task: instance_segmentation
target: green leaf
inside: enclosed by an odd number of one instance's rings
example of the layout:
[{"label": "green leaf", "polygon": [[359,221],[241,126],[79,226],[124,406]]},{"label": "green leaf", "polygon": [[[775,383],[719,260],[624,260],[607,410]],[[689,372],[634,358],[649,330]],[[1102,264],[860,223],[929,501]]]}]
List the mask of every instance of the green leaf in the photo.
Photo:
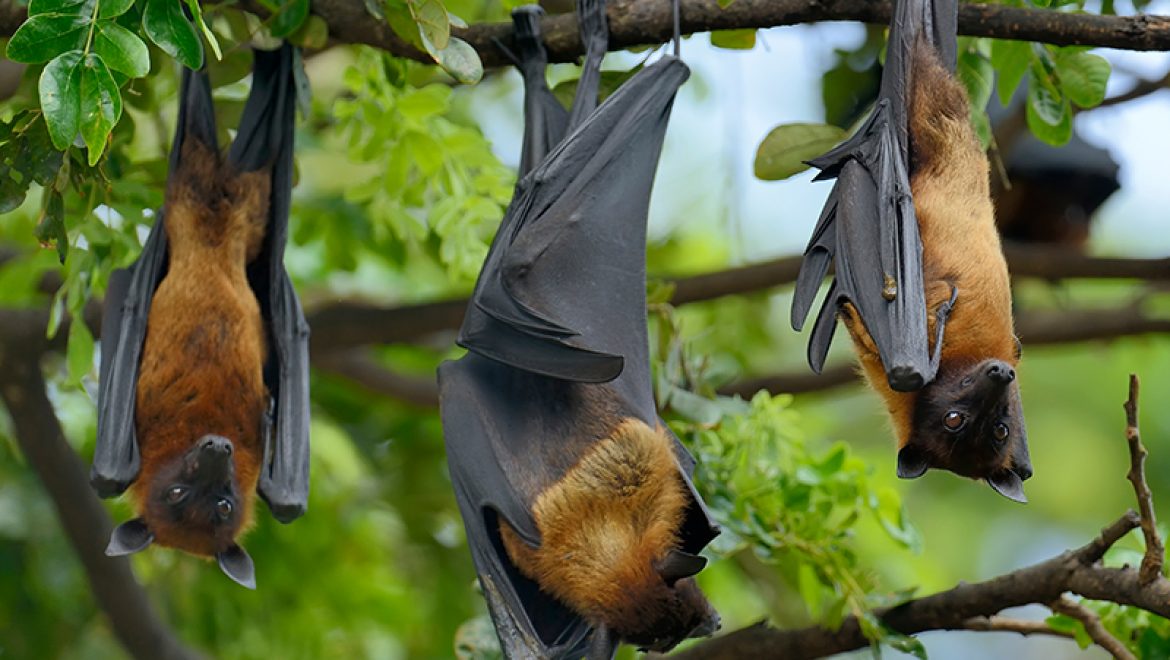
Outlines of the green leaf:
[{"label": "green leaf", "polygon": [[328,42],[328,25],[323,19],[317,16],[309,16],[304,23],[288,40],[303,48],[314,49],[324,49]]},{"label": "green leaf", "polygon": [[203,17],[202,8],[197,0],[187,0],[188,7],[189,11],[195,22],[197,29],[202,32],[207,42],[210,46],[217,61],[221,61],[223,57],[218,41],[214,33],[210,30]]},{"label": "green leaf", "polygon": [[[1072,134],[1072,124],[1071,109],[1067,101],[1063,101],[1058,105],[1054,106],[1050,91],[1040,87],[1034,98],[1033,93],[1034,88],[1030,85],[1026,113],[1027,124],[1034,135],[1045,143],[1055,146],[1060,146],[1068,142]],[[1049,121],[1054,115],[1058,121],[1054,124]]]},{"label": "green leaf", "polygon": [[13,61],[25,63],[37,63],[49,61],[68,51],[83,48],[88,32],[90,18],[77,15],[55,14],[42,14],[30,18],[17,30],[8,43],[6,56]]},{"label": "green leaf", "polygon": [[846,137],[846,132],[838,127],[824,124],[802,123],[778,125],[762,141],[757,151],[754,168],[756,177],[768,181],[783,180],[808,168],[804,161],[820,156],[829,150]]},{"label": "green leaf", "polygon": [[440,66],[459,82],[465,84],[473,84],[479,81],[483,75],[483,66],[477,52],[467,42],[455,37],[450,37],[446,48],[435,52],[431,51],[430,42],[427,42],[428,51]]},{"label": "green leaf", "polygon": [[67,351],[67,360],[70,383],[79,384],[84,376],[89,373],[93,366],[94,348],[94,339],[83,319],[75,317],[70,324]]},{"label": "green leaf", "polygon": [[295,32],[305,21],[309,13],[309,0],[261,0],[261,3],[271,11],[272,15],[268,23],[269,31],[273,37],[283,38]]},{"label": "green leaf", "polygon": [[1064,113],[1065,101],[1058,91],[1052,87],[1050,79],[1036,71],[1037,67],[1033,67],[1029,75],[1028,104],[1029,109],[1043,123],[1054,126],[1059,124]]},{"label": "green leaf", "polygon": [[146,0],[146,7],[143,14],[142,25],[148,37],[165,52],[190,69],[199,69],[203,62],[203,50],[196,28],[185,18],[179,0]]},{"label": "green leaf", "polygon": [[53,145],[59,150],[64,151],[72,144],[79,131],[79,125],[81,94],[80,90],[82,50],[75,50],[60,55],[51,61],[43,70],[39,82],[39,95],[47,126]]},{"label": "green leaf", "polygon": [[[31,0],[28,4],[28,12],[29,16],[35,16],[41,14],[61,14],[80,15],[84,14],[88,17],[92,12],[92,5],[86,0]],[[83,5],[87,5],[90,9],[90,12],[83,12]]]},{"label": "green leaf", "polygon": [[1111,65],[1105,58],[1091,53],[1074,51],[1061,51],[1056,57],[1057,75],[1061,82],[1063,92],[1071,102],[1082,108],[1091,108],[1100,104],[1105,98],[1107,84],[1111,73]]},{"label": "green leaf", "polygon": [[89,54],[83,62],[80,81],[81,99],[80,131],[89,151],[88,163],[92,166],[96,164],[103,152],[107,138],[121,116],[122,104],[119,88],[103,60],[95,54]]},{"label": "green leaf", "polygon": [[434,57],[436,52],[431,52],[431,47],[436,51],[442,51],[447,48],[450,36],[450,20],[447,12],[440,0],[408,0],[407,4],[411,14],[425,42],[429,44],[428,50]]},{"label": "green leaf", "polygon": [[1033,56],[1033,52],[1029,43],[1019,41],[999,40],[992,40],[991,51],[991,63],[998,74],[996,86],[998,95],[1001,105],[1007,106],[1031,65]]},{"label": "green leaf", "polygon": [[98,18],[102,20],[106,20],[115,18],[127,12],[134,4],[134,0],[99,0]]},{"label": "green leaf", "polygon": [[711,32],[711,44],[716,47],[725,49],[740,50],[750,50],[754,48],[756,44],[756,29],[739,29],[737,30],[719,30]]},{"label": "green leaf", "polygon": [[134,78],[143,77],[150,72],[150,60],[147,45],[135,34],[114,22],[103,22],[98,24],[93,43],[93,51],[102,57],[109,68]]},{"label": "green leaf", "polygon": [[41,217],[34,231],[35,236],[42,246],[46,247],[55,245],[61,263],[65,262],[69,247],[64,218],[64,204],[60,192],[46,188]]},{"label": "green leaf", "polygon": [[994,73],[994,68],[986,52],[985,40],[975,40],[975,47],[965,49],[959,54],[957,71],[959,78],[967,89],[971,108],[975,111],[982,111],[986,108],[992,92]]}]

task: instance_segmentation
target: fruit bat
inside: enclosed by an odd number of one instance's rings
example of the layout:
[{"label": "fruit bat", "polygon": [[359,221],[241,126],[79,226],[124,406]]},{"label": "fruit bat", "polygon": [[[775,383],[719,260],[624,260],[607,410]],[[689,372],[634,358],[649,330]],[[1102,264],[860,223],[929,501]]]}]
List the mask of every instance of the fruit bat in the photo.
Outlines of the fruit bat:
[{"label": "fruit bat", "polygon": [[440,406],[450,473],[474,562],[504,653],[508,658],[611,658],[620,641],[663,652],[688,637],[708,635],[718,627],[718,618],[692,578],[706,563],[698,553],[719,532],[690,480],[695,462],[656,414],[650,373],[645,294],[645,230],[653,177],[675,93],[690,73],[681,60],[668,56],[636,74],[585,118],[519,183],[478,279],[458,340],[470,352],[439,368]]},{"label": "fruit bat", "polygon": [[916,479],[932,467],[987,481],[998,493],[1025,502],[1022,484],[1032,474],[1015,369],[1020,349],[1013,331],[1009,277],[996,230],[990,197],[988,162],[970,126],[967,95],[951,73],[956,57],[957,2],[953,0],[898,0],[891,25],[886,66],[874,112],[852,138],[810,163],[821,170],[818,179],[837,178],[806,252],[796,285],[792,310],[792,326],[799,331],[831,262],[836,274],[814,324],[807,353],[813,370],[821,371],[839,313],[854,341],[866,379],[884,398],[899,439],[898,476]]},{"label": "fruit bat", "polygon": [[252,85],[236,137],[225,157],[219,152],[209,78],[205,72],[183,71],[177,123],[163,208],[136,263],[111,277],[103,318],[98,433],[90,483],[101,496],[110,498],[129,488],[138,516],[114,529],[106,554],[114,556],[137,552],[153,543],[216,559],[229,578],[251,589],[255,586],[253,562],[236,540],[250,524],[255,490],[278,520],[288,523],[305,512],[308,494],[308,327],[283,262],[292,182],[295,91],[293,47],[286,45],[274,52],[255,50]]}]

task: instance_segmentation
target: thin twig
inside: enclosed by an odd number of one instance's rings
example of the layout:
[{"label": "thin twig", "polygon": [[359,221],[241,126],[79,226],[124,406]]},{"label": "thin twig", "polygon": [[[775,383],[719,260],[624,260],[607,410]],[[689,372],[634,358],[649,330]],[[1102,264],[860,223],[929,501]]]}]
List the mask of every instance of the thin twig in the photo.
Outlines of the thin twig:
[{"label": "thin twig", "polygon": [[1066,631],[1054,629],[1044,622],[1027,620],[998,616],[989,616],[987,617],[974,617],[963,622],[962,627],[967,630],[976,631],[1001,632],[1013,632],[1024,636],[1039,635],[1046,635],[1074,639],[1074,634]]},{"label": "thin twig", "polygon": [[1132,483],[1138,503],[1141,520],[1141,528],[1145,537],[1146,551],[1140,568],[1140,579],[1143,584],[1149,583],[1161,574],[1165,551],[1163,543],[1156,529],[1156,521],[1151,491],[1146,480],[1144,468],[1147,451],[1140,439],[1138,406],[1140,385],[1138,377],[1131,373],[1129,381],[1129,397],[1124,406],[1127,421],[1126,434],[1131,459],[1131,463],[1127,478]]},{"label": "thin twig", "polygon": [[1094,643],[1112,655],[1115,660],[1136,660],[1135,656],[1128,650],[1122,642],[1105,629],[1098,615],[1091,610],[1064,593],[1057,599],[1047,605],[1053,612],[1071,617],[1081,622],[1087,633]]}]

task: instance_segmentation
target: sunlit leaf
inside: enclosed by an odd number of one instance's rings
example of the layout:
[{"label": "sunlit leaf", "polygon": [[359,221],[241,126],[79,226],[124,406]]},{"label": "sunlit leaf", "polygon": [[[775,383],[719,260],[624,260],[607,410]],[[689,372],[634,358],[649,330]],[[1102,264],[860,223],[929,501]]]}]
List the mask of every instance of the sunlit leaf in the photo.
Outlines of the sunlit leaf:
[{"label": "sunlit leaf", "polygon": [[771,131],[760,144],[755,158],[754,171],[757,178],[770,181],[785,179],[808,168],[804,161],[818,157],[831,149],[846,137],[846,132],[838,127],[824,124],[802,123],[779,125]]}]

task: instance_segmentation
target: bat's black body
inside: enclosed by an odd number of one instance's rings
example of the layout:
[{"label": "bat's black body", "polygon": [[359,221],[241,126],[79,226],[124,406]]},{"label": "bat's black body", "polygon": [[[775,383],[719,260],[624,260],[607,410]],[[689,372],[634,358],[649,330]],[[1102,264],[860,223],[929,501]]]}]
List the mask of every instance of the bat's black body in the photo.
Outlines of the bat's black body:
[{"label": "bat's black body", "polygon": [[[103,322],[98,434],[90,483],[102,497],[112,497],[133,486],[141,515],[158,505],[158,525],[184,526],[188,516],[197,516],[198,499],[209,495],[200,484],[235,479],[240,489],[256,488],[277,519],[287,523],[303,514],[307,506],[309,457],[308,327],[283,262],[292,185],[295,94],[293,72],[298,53],[288,44],[276,51],[255,51],[253,86],[225,163],[220,161],[210,86],[206,73],[184,70],[176,132],[171,154],[167,204],[158,217],[140,257],[128,270],[114,272],[107,295]],[[222,554],[223,533],[191,533],[209,538],[169,543],[140,518],[116,532],[110,551],[118,554],[143,548],[153,540],[201,554]],[[249,241],[247,252],[209,262],[204,273],[186,266],[190,250],[205,250],[211,256]],[[244,320],[204,310],[225,310],[215,283],[233,280],[238,296]],[[176,485],[171,502],[155,502],[154,486],[142,481],[165,471]],[[250,493],[221,494],[219,507],[231,513],[236,534],[249,513],[231,510],[236,497],[250,504]],[[188,378],[158,388],[154,374],[187,372]],[[250,409],[232,412],[231,420],[217,419],[235,398]],[[216,236],[217,226],[252,233],[243,238]],[[245,340],[232,332],[237,326],[256,329]],[[179,456],[203,476],[177,468]],[[236,215],[256,214],[247,230]],[[207,471],[214,460],[227,466],[213,475]],[[156,307],[167,286],[167,311]],[[174,261],[180,244],[184,251],[182,264]]]},{"label": "bat's black body", "polygon": [[896,0],[880,93],[873,113],[856,135],[812,164],[837,181],[806,251],[793,300],[792,323],[799,330],[832,261],[837,273],[818,315],[809,342],[809,365],[820,372],[839,314],[847,324],[868,381],[884,397],[899,438],[898,475],[915,479],[932,466],[986,481],[1000,494],[1024,502],[1022,481],[1032,475],[1015,368],[1020,357],[1012,326],[1010,283],[997,232],[990,197],[987,159],[971,128],[966,92],[952,74],[956,58],[957,0]]},{"label": "bat's black body", "polygon": [[[610,658],[620,640],[664,651],[688,636],[710,634],[718,620],[690,578],[704,565],[698,553],[718,532],[689,480],[695,463],[658,418],[653,397],[648,350],[645,290],[645,229],[653,177],[674,95],[689,73],[683,62],[669,56],[640,72],[576,125],[569,123],[567,137],[521,179],[482,270],[458,341],[471,352],[440,367],[441,409],[451,475],[478,575],[507,658]],[[541,139],[548,125],[533,117],[533,92],[543,85],[528,72],[527,146]],[[621,548],[607,559],[591,549],[598,538]],[[596,72],[583,77],[577,94],[596,94]],[[644,528],[626,523],[641,515],[656,522]]]}]

